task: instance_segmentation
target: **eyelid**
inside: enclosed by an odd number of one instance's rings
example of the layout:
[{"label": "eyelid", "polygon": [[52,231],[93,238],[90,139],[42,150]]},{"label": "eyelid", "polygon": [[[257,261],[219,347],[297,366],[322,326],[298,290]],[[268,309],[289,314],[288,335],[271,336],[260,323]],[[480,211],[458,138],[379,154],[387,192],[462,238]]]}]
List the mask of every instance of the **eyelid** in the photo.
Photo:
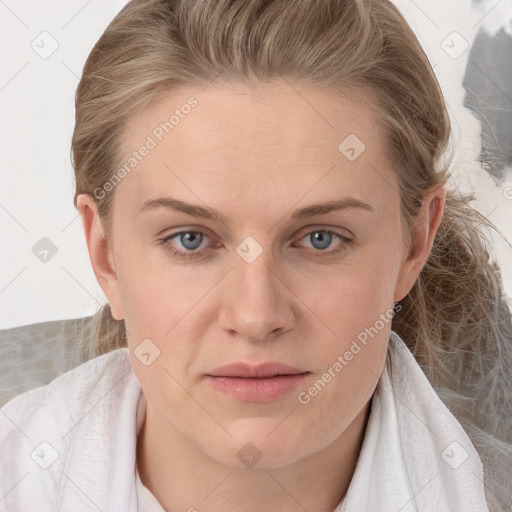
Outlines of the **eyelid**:
[{"label": "eyelid", "polygon": [[[216,237],[212,236],[207,230],[200,228],[187,228],[183,229],[179,229],[178,231],[171,233],[162,239],[168,241],[182,234],[187,233],[196,233],[201,235],[210,239],[211,243],[216,243],[215,241]],[[208,247],[206,248],[200,251],[206,251],[212,247]],[[191,250],[186,252],[192,252]],[[218,241],[217,244],[218,246]]]},{"label": "eyelid", "polygon": [[[169,234],[157,240],[159,244],[163,246],[165,250],[176,256],[178,259],[183,258],[181,259],[191,258],[197,255],[198,257],[204,253],[219,246],[219,242],[214,242],[215,237],[211,236],[208,230],[201,228],[193,227],[195,228],[185,227]],[[171,246],[171,240],[179,235],[190,232],[197,233],[202,235],[213,241],[213,245],[199,250],[187,251],[180,249],[176,249]]]},{"label": "eyelid", "polygon": [[[340,235],[338,236],[354,237],[354,234],[352,232],[345,228],[330,226],[316,224],[314,225],[309,225],[302,228],[299,232],[300,233],[304,232],[304,236],[309,234],[315,231],[326,231],[335,233]],[[302,235],[299,239],[303,239]]]},{"label": "eyelid", "polygon": [[340,243],[329,249],[324,250],[316,249],[312,247],[306,249],[306,257],[310,258],[325,257],[333,257],[337,256],[346,249],[348,245],[352,245],[354,241],[352,237],[346,236],[340,228],[309,228],[303,236],[298,237],[297,242],[299,242],[314,232],[326,232],[340,239]]}]

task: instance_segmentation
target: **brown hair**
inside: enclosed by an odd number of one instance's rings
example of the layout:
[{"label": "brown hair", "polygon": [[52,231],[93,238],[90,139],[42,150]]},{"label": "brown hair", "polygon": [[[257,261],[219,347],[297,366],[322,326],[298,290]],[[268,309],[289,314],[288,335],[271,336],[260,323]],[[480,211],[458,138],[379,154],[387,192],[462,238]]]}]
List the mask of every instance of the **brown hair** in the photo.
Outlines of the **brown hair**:
[{"label": "brown hair", "polygon": [[[404,238],[409,242],[410,230],[428,186],[448,183],[451,158],[447,158],[451,129],[443,94],[428,59],[413,32],[396,7],[386,0],[131,0],[112,21],[88,56],[76,94],[76,123],[71,146],[76,179],[76,195],[101,189],[123,162],[122,134],[128,120],[162,95],[176,89],[210,84],[214,80],[255,86],[282,77],[291,82],[339,92],[358,91],[371,99],[371,106],[378,111],[380,128],[387,137],[389,155],[399,177]],[[406,343],[438,393],[468,432],[484,463],[487,498],[491,512],[504,510],[512,500],[509,474],[512,463],[511,377],[512,373],[512,318],[503,290],[499,268],[490,258],[490,247],[484,230],[496,227],[468,204],[473,199],[448,188],[443,216],[429,259],[408,295],[401,301],[402,309],[393,319],[392,328]],[[127,345],[124,321],[114,321],[107,304],[94,316],[91,334],[85,341],[84,359]],[[110,240],[110,218],[113,192],[96,199],[106,236]]]}]

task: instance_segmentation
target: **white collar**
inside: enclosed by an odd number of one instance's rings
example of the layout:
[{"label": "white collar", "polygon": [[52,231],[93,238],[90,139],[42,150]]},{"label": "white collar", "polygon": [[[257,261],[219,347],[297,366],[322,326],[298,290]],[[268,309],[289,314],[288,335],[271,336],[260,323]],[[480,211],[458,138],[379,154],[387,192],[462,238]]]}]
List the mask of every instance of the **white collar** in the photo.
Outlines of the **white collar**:
[{"label": "white collar", "polygon": [[478,453],[460,424],[440,399],[404,342],[395,332],[391,331],[389,347],[385,366],[373,397],[371,411],[356,468],[345,498],[335,512],[488,512],[483,485],[483,469]]}]

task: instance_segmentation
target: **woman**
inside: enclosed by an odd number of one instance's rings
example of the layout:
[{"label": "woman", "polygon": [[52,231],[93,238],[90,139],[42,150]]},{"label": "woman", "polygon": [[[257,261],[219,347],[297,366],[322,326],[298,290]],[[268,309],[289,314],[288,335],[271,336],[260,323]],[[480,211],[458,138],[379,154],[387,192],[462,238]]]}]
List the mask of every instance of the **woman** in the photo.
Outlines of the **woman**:
[{"label": "woman", "polygon": [[81,215],[93,270],[109,302],[98,314],[92,339],[85,341],[85,363],[47,385],[17,397],[4,407],[0,432],[2,455],[1,503],[5,510],[288,511],[503,511],[510,504],[511,321],[497,266],[490,262],[482,227],[491,225],[448,186],[450,124],[440,87],[417,39],[395,7],[387,1],[133,0],[115,17],[90,54],[77,90],[73,155],[76,177],[75,203]]}]

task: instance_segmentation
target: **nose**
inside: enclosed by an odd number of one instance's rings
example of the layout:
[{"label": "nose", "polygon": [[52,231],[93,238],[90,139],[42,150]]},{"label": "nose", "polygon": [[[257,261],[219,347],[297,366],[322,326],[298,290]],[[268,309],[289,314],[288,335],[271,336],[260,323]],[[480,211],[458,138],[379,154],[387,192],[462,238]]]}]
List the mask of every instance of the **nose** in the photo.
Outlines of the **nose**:
[{"label": "nose", "polygon": [[293,302],[293,294],[288,285],[274,265],[268,248],[262,252],[258,258],[250,263],[245,261],[235,253],[233,268],[224,284],[227,288],[221,307],[219,319],[220,327],[226,331],[233,337],[239,337],[251,342],[265,342],[293,328],[295,324],[295,316]]}]

